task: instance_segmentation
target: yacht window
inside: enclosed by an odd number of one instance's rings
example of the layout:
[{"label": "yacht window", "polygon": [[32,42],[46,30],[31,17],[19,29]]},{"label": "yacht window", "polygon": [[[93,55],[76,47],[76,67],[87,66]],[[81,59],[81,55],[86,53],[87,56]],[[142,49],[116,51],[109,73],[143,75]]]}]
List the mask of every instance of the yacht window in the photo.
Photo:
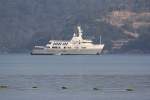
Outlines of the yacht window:
[{"label": "yacht window", "polygon": [[51,47],[54,48],[58,48],[56,47]]}]

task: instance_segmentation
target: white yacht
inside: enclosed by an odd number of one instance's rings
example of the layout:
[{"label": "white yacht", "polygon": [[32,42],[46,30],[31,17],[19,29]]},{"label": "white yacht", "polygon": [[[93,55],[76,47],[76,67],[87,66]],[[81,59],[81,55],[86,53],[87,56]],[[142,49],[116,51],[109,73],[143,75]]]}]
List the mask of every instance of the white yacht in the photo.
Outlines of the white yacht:
[{"label": "white yacht", "polygon": [[94,44],[93,41],[81,38],[83,34],[80,26],[77,26],[77,33],[74,33],[72,39],[70,41],[54,40],[50,40],[46,46],[35,46],[32,51],[31,54],[34,55],[93,55],[100,54],[104,47],[104,44],[101,44],[101,42],[98,44]]}]

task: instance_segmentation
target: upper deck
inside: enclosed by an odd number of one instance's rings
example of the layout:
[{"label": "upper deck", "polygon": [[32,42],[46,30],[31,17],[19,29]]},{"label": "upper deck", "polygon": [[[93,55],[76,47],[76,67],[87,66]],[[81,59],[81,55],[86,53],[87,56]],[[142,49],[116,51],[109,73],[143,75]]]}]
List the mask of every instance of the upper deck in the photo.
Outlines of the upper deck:
[{"label": "upper deck", "polygon": [[85,39],[82,38],[83,33],[81,32],[83,32],[80,26],[78,26],[77,29],[77,33],[74,33],[72,39],[70,41],[58,40],[50,40],[48,44],[47,43],[46,47],[51,48],[59,48],[63,49],[68,48],[99,48],[101,44],[93,44],[93,41]]}]

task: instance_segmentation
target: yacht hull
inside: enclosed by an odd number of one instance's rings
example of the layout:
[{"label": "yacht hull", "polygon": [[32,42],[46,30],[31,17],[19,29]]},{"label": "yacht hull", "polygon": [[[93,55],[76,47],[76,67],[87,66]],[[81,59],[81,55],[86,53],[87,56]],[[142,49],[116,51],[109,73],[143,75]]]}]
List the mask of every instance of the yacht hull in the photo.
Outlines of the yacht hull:
[{"label": "yacht hull", "polygon": [[54,49],[49,49],[39,50],[33,49],[35,50],[32,50],[31,54],[34,55],[97,55],[101,53],[102,51],[102,49],[77,49],[79,50],[74,49],[68,50]]}]

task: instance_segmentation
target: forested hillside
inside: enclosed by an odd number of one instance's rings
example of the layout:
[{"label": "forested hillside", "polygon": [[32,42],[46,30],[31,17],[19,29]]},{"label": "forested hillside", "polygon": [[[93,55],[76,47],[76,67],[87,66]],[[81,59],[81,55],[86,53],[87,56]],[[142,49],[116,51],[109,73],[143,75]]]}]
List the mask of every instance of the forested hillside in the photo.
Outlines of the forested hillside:
[{"label": "forested hillside", "polygon": [[[30,51],[34,45],[45,45],[49,39],[62,39],[69,40],[72,36],[76,26],[80,24],[84,31],[84,38],[88,38],[98,42],[99,36],[100,34],[102,37],[103,43],[105,43],[105,47],[104,52],[109,53],[117,52],[120,53],[132,52],[136,51],[144,53],[149,53],[150,51],[150,0],[0,0],[0,53],[26,52],[30,52]],[[119,47],[115,47],[118,42],[119,40]]]}]

